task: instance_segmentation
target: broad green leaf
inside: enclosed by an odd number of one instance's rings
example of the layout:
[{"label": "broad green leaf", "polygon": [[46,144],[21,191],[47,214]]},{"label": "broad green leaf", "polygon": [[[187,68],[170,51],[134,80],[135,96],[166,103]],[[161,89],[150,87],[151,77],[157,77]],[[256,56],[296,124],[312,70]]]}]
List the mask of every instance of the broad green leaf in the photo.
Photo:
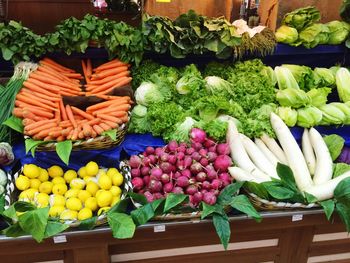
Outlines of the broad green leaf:
[{"label": "broad green leaf", "polygon": [[298,191],[292,170],[287,166],[283,164],[279,163],[277,165],[277,173],[279,176],[281,180],[282,184],[294,191]]},{"label": "broad green leaf", "polygon": [[65,140],[67,141],[58,142],[56,145],[56,151],[61,160],[67,165],[69,164],[69,161],[72,148],[72,141],[70,140]]},{"label": "broad green leaf", "polygon": [[48,216],[49,208],[47,207],[45,208],[39,208],[35,210],[29,211],[19,216],[19,224],[24,231],[32,235],[32,236],[37,242],[41,242],[43,239],[45,234],[45,230],[48,223]]},{"label": "broad green leaf", "polygon": [[14,203],[14,207],[17,212],[24,212],[31,211],[36,209],[36,206],[28,202],[20,201],[16,201],[18,202]]},{"label": "broad green leaf", "polygon": [[266,182],[262,184],[266,187],[265,188],[272,197],[277,199],[280,200],[287,200],[293,197],[294,196],[294,192],[291,190],[282,186],[276,185],[274,183],[268,182]]},{"label": "broad green leaf", "polygon": [[201,219],[203,219],[215,213],[217,214],[224,215],[225,213],[225,212],[222,206],[218,204],[213,205],[209,205],[203,202],[202,203],[202,208]]},{"label": "broad green leaf", "polygon": [[162,199],[158,199],[153,201],[152,203],[151,201],[151,205],[153,209],[154,213],[155,216],[160,215],[163,213],[164,206],[165,200],[163,197]]},{"label": "broad green leaf", "polygon": [[142,225],[148,222],[148,221],[154,217],[154,211],[151,204],[149,203],[145,205],[144,205],[141,207],[132,211],[131,214],[131,216],[133,220],[137,226]]},{"label": "broad green leaf", "polygon": [[130,198],[126,198],[120,201],[120,202],[116,204],[112,207],[111,208],[107,213],[107,214],[110,213],[116,213],[114,212],[121,213],[125,213],[129,204],[130,204]]},{"label": "broad green leaf", "polygon": [[7,119],[7,120],[3,122],[3,125],[5,125],[20,133],[23,133],[24,129],[24,127],[20,118],[13,116]]},{"label": "broad green leaf", "polygon": [[306,192],[304,192],[305,197],[307,202],[309,203],[313,203],[317,202],[317,198],[314,196]]},{"label": "broad green leaf", "polygon": [[116,129],[111,129],[113,130],[104,131],[102,134],[102,135],[107,136],[108,136],[114,141],[116,141],[116,136],[117,132]]},{"label": "broad green leaf", "polygon": [[333,161],[337,159],[339,156],[344,146],[345,141],[341,136],[334,134],[323,137],[323,138],[329,150]]},{"label": "broad green leaf", "polygon": [[255,194],[259,197],[264,199],[268,199],[269,197],[269,195],[265,188],[263,184],[259,184],[254,182],[245,182],[244,186],[250,193],[254,193]]},{"label": "broad green leaf", "polygon": [[17,237],[27,235],[29,234],[27,233],[23,230],[19,224],[20,223],[16,223],[3,230],[4,235],[6,235],[8,237]]},{"label": "broad green leaf", "polygon": [[345,163],[335,163],[333,166],[333,176],[331,177],[335,178],[350,170],[350,165]]},{"label": "broad green leaf", "polygon": [[329,221],[331,216],[332,215],[335,208],[335,203],[332,199],[320,202],[319,203],[323,208],[326,216]]},{"label": "broad green leaf", "polygon": [[350,233],[350,207],[347,205],[343,203],[336,203],[336,207],[335,208],[338,214],[342,220],[346,227],[347,232]]},{"label": "broad green leaf", "polygon": [[38,140],[34,140],[30,138],[25,140],[25,145],[26,153],[29,153],[27,152],[32,151],[33,158],[34,156],[34,152],[37,146],[38,147],[40,145],[47,143],[47,142],[42,141]]},{"label": "broad green leaf", "polygon": [[256,210],[250,202],[248,197],[244,195],[239,195],[235,197],[234,197],[231,203],[230,204],[232,207],[252,217],[257,221],[261,221],[261,216]]},{"label": "broad green leaf", "polygon": [[4,210],[5,202],[5,197],[3,194],[0,198],[0,214],[2,214]]},{"label": "broad green leaf", "polygon": [[242,186],[245,183],[243,182],[237,182],[230,184],[223,189],[218,197],[217,203],[223,205],[227,205],[231,202],[232,198]]},{"label": "broad green leaf", "polygon": [[83,230],[90,230],[96,227],[97,217],[98,216],[96,216],[80,221],[80,223],[78,227],[78,229]]},{"label": "broad green leaf", "polygon": [[213,217],[213,223],[217,233],[219,237],[221,242],[226,250],[230,239],[231,234],[230,225],[227,217],[221,216],[223,215],[214,214]]},{"label": "broad green leaf", "polygon": [[7,208],[7,209],[3,211],[2,215],[14,221],[16,221],[18,219],[15,208],[14,209],[14,205],[11,205],[11,206]]},{"label": "broad green leaf", "polygon": [[68,224],[64,224],[56,221],[48,221],[48,223],[47,223],[44,235],[44,238],[48,238],[49,237],[54,236],[66,230],[69,226]]},{"label": "broad green leaf", "polygon": [[136,226],[131,217],[127,215],[122,213],[118,213],[114,212],[115,213],[108,213],[107,216],[108,221],[109,225],[111,228],[113,235],[114,238],[122,239],[131,238],[134,236],[134,231],[135,233]]},{"label": "broad green leaf", "polygon": [[339,202],[347,203],[349,206],[350,208],[350,178],[346,178],[339,182],[339,183],[335,189],[334,192],[334,198]]},{"label": "broad green leaf", "polygon": [[133,200],[134,201],[142,205],[144,205],[148,203],[146,197],[142,194],[138,194],[134,192],[130,192],[129,191],[128,196],[130,196]]},{"label": "broad green leaf", "polygon": [[181,194],[176,194],[170,193],[167,197],[165,202],[164,209],[164,213],[168,212],[171,209],[184,202],[188,197],[187,195]]},{"label": "broad green leaf", "polygon": [[3,46],[2,49],[2,55],[5,61],[6,60],[11,60],[12,56],[13,58],[14,52],[10,49],[8,48]]}]

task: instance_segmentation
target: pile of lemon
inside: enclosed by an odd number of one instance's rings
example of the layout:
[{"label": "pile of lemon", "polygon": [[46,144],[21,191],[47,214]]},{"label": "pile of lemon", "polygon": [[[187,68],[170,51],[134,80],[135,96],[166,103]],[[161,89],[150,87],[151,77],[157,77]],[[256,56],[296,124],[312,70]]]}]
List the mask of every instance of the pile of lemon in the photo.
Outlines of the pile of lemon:
[{"label": "pile of lemon", "polygon": [[33,164],[26,164],[23,168],[23,173],[16,179],[15,184],[17,189],[21,191],[18,200],[30,202],[39,207],[50,207],[49,214],[52,217],[58,217],[62,220],[82,220],[90,218],[95,214],[99,215],[107,211],[112,206],[119,202],[121,197],[122,191],[121,186],[124,180],[123,176],[116,168],[100,169],[96,162],[91,161],[77,171],[72,170],[68,170],[64,172],[62,168],[56,165],[52,166],[46,170]]}]

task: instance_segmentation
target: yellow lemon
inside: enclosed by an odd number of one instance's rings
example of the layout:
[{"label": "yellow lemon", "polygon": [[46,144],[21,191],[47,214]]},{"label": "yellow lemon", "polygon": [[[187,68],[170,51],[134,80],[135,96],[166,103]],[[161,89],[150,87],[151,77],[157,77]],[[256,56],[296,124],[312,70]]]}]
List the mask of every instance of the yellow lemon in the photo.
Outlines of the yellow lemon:
[{"label": "yellow lemon", "polygon": [[101,189],[108,190],[111,188],[112,184],[112,180],[106,175],[103,175],[99,178],[98,183]]},{"label": "yellow lemon", "polygon": [[96,199],[103,191],[104,191],[106,190],[99,189],[95,194]]},{"label": "yellow lemon", "polygon": [[49,216],[52,217],[57,217],[61,215],[61,213],[66,209],[64,208],[66,207],[57,205],[55,206],[50,207],[49,212]]},{"label": "yellow lemon", "polygon": [[75,197],[70,197],[72,198],[68,198],[66,202],[66,207],[71,210],[78,211],[82,209],[82,203],[79,199]]},{"label": "yellow lemon", "polygon": [[26,164],[25,166],[24,164],[23,170],[23,174],[29,178],[31,179],[39,177],[40,173],[40,168],[37,166],[33,164]]},{"label": "yellow lemon", "polygon": [[82,202],[84,203],[88,198],[92,196],[90,192],[86,190],[80,190],[78,194],[78,197],[81,201]]},{"label": "yellow lemon", "polygon": [[109,191],[111,192],[113,196],[120,196],[122,192],[121,188],[118,186],[112,186]]},{"label": "yellow lemon", "polygon": [[77,197],[79,192],[79,189],[69,189],[65,194],[65,198]]},{"label": "yellow lemon", "polygon": [[85,166],[86,168],[86,172],[88,176],[96,176],[98,174],[99,170],[99,168],[96,162],[91,161]]},{"label": "yellow lemon", "polygon": [[63,206],[63,207],[65,206],[66,198],[64,196],[60,195],[59,195],[53,194],[55,195],[50,195],[50,206]]},{"label": "yellow lemon", "polygon": [[83,167],[82,167],[78,170],[78,174],[80,178],[84,178],[84,177],[88,176],[87,171],[85,166]]},{"label": "yellow lemon", "polygon": [[110,205],[112,201],[113,196],[111,192],[107,191],[103,191],[95,198],[97,198],[97,202],[99,207],[105,207]]},{"label": "yellow lemon", "polygon": [[73,179],[70,183],[70,188],[75,189],[81,190],[84,189],[84,188],[86,184],[84,180],[82,179],[77,178]]},{"label": "yellow lemon", "polygon": [[116,173],[112,175],[112,179],[113,185],[118,186],[119,186],[123,183],[124,179],[123,175],[118,172],[119,173]]},{"label": "yellow lemon", "polygon": [[91,176],[90,176],[86,176],[82,179],[87,183],[93,180],[93,178],[96,178]]},{"label": "yellow lemon", "polygon": [[99,209],[97,213],[98,216],[100,216],[100,215],[105,213],[109,211],[108,210],[111,208],[109,207],[103,207]]},{"label": "yellow lemon", "polygon": [[98,208],[98,206],[97,201],[95,197],[90,197],[88,198],[87,198],[84,204],[84,206],[92,210],[92,211],[96,211]]},{"label": "yellow lemon", "polygon": [[94,182],[90,181],[92,182],[88,182],[86,186],[86,190],[93,196],[95,196],[96,192],[99,190],[99,186]]},{"label": "yellow lemon", "polygon": [[107,170],[107,174],[111,179],[113,175],[119,173],[119,171],[115,168],[110,168]]},{"label": "yellow lemon", "polygon": [[38,189],[41,183],[41,181],[39,179],[35,178],[34,179],[30,179],[30,188]]},{"label": "yellow lemon", "polygon": [[62,177],[56,177],[54,178],[50,181],[54,184],[66,184],[66,182],[64,178]]},{"label": "yellow lemon", "polygon": [[17,189],[22,191],[28,189],[30,186],[31,185],[30,180],[28,177],[22,175],[20,176],[16,179],[15,184],[17,188]]},{"label": "yellow lemon", "polygon": [[77,178],[77,173],[73,170],[68,170],[64,173],[64,177],[63,175],[65,181],[68,183],[70,183],[73,179]]},{"label": "yellow lemon", "polygon": [[41,182],[45,182],[48,181],[49,178],[48,173],[46,169],[40,168],[40,173],[38,177],[38,178]]},{"label": "yellow lemon", "polygon": [[73,220],[77,219],[78,213],[77,211],[69,210],[65,210],[61,212],[60,217],[61,220]]},{"label": "yellow lemon", "polygon": [[34,200],[34,196],[38,193],[38,190],[36,189],[31,188],[29,189],[28,189],[20,193],[19,198],[19,200],[26,201],[30,201]]},{"label": "yellow lemon", "polygon": [[98,180],[101,176],[106,175],[107,175],[106,171],[103,169],[99,169],[99,171],[97,175],[96,176],[96,177]]},{"label": "yellow lemon", "polygon": [[35,196],[34,200],[37,206],[40,207],[47,207],[49,204],[49,195],[45,193],[37,193]]},{"label": "yellow lemon", "polygon": [[48,170],[48,173],[51,178],[60,177],[64,176],[63,175],[63,169],[60,167],[56,165],[53,165],[55,166],[51,166]]},{"label": "yellow lemon", "polygon": [[120,196],[114,196],[112,199],[111,206],[115,206],[114,205],[120,202]]},{"label": "yellow lemon", "polygon": [[52,193],[56,195],[63,195],[67,192],[68,188],[66,184],[65,183],[61,183],[59,184],[54,184],[53,188],[52,189]]},{"label": "yellow lemon", "polygon": [[84,220],[92,217],[92,213],[91,209],[90,209],[86,207],[82,209],[81,209],[78,214],[78,220]]},{"label": "yellow lemon", "polygon": [[46,193],[46,194],[50,194],[52,190],[53,186],[53,183],[48,181],[46,182],[41,183],[41,185],[39,187],[39,192]]}]

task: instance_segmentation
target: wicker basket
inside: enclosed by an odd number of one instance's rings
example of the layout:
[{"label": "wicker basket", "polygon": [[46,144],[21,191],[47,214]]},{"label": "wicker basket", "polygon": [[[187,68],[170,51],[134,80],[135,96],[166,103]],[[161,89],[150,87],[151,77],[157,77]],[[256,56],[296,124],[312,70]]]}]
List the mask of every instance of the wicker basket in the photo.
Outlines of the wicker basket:
[{"label": "wicker basket", "polygon": [[[13,174],[9,173],[7,173],[8,181],[6,188],[5,201],[5,206],[4,208],[6,209],[19,199],[18,198],[18,197],[20,193],[18,189],[17,190],[14,183],[16,180],[21,174],[23,170],[23,166],[21,169]],[[126,175],[123,174],[124,178],[123,193],[122,191],[121,200],[122,200],[126,198],[128,192],[131,191],[132,187],[131,182],[131,178],[130,176],[126,174]],[[107,223],[107,219],[105,214],[99,215],[96,221],[96,226],[98,226],[103,225]],[[69,225],[69,227],[77,227],[81,224],[79,220],[65,220],[64,223]]]}]

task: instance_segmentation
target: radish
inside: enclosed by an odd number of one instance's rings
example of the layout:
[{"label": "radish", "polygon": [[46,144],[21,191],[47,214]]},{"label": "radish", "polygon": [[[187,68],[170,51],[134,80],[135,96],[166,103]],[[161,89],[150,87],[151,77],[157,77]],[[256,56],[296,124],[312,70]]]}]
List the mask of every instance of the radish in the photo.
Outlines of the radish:
[{"label": "radish", "polygon": [[279,161],[276,156],[272,153],[261,139],[255,138],[255,143],[260,150],[270,162],[276,168]]},{"label": "radish", "polygon": [[175,156],[175,158],[179,160],[183,160],[185,156],[185,153],[181,152],[178,152]]},{"label": "radish", "polygon": [[174,187],[172,182],[170,182],[165,184],[164,183],[163,189],[165,193],[167,193],[172,192],[172,191]]},{"label": "radish", "polygon": [[141,168],[141,175],[144,176],[148,175],[150,172],[150,167],[145,167],[147,166]]},{"label": "radish", "polygon": [[227,155],[219,155],[216,159],[214,163],[214,166],[216,170],[219,170],[223,172],[227,171],[228,167],[230,167],[232,165],[232,161],[230,157]]},{"label": "radish", "polygon": [[283,164],[288,165],[287,159],[285,154],[281,148],[276,141],[272,138],[264,134],[261,138],[261,139],[272,153],[274,154],[279,161],[279,162]]},{"label": "radish", "polygon": [[313,185],[313,182],[310,175],[306,162],[302,153],[296,141],[291,133],[289,129],[281,119],[275,113],[271,113],[270,117],[272,126],[279,141],[285,153],[286,158],[289,165],[293,172],[295,180],[299,190],[303,191]]},{"label": "radish", "polygon": [[217,153],[220,155],[228,155],[230,153],[230,149],[228,144],[226,143],[221,143],[223,144],[218,144],[216,148]]},{"label": "radish", "polygon": [[198,192],[198,187],[195,185],[189,185],[186,189],[186,194],[191,195],[192,195]]},{"label": "radish", "polygon": [[217,156],[218,155],[214,152],[208,152],[208,159],[210,162],[214,162],[216,160]]},{"label": "radish", "polygon": [[222,180],[218,179],[214,179],[211,184],[212,188],[214,189],[218,189],[222,187],[223,185],[223,184]]},{"label": "radish", "polygon": [[154,201],[154,197],[153,197],[152,193],[151,193],[148,191],[147,191],[143,193],[146,198],[148,202],[150,202]]},{"label": "radish", "polygon": [[210,147],[215,145],[215,143],[212,139],[208,138],[207,138],[204,143],[204,145],[206,148],[210,148]]},{"label": "radish", "polygon": [[168,158],[168,162],[172,164],[176,164],[177,160],[177,159],[176,155],[172,154],[170,154]]},{"label": "radish", "polygon": [[179,194],[183,194],[184,192],[182,188],[178,186],[177,186],[173,188],[172,193]]},{"label": "radish", "polygon": [[204,157],[200,159],[200,164],[205,167],[206,166],[210,163],[209,162],[207,158]]},{"label": "radish", "polygon": [[192,141],[202,143],[206,140],[207,137],[205,131],[202,130],[198,128],[192,128],[190,134],[191,139],[192,137]]},{"label": "radish", "polygon": [[130,172],[132,177],[140,177],[141,173],[141,170],[139,168],[135,168],[130,170],[132,171]]},{"label": "radish", "polygon": [[276,167],[272,165],[269,161],[256,145],[255,143],[246,136],[242,134],[240,134],[243,144],[244,147],[248,154],[248,155],[255,165],[264,172],[268,175],[277,179],[279,178],[276,171]]},{"label": "radish", "polygon": [[181,175],[186,177],[189,178],[191,177],[191,171],[189,169],[185,169],[181,171]]},{"label": "radish", "polygon": [[164,184],[170,182],[170,176],[169,175],[164,173],[165,174],[162,174],[161,178],[161,182]]},{"label": "radish", "polygon": [[151,169],[150,174],[151,176],[157,179],[161,179],[160,178],[163,173],[162,169],[158,168],[159,167],[155,167]]},{"label": "radish", "polygon": [[148,146],[145,151],[148,155],[153,154],[155,150],[153,147],[149,146]]},{"label": "radish", "polygon": [[150,180],[151,179],[149,175],[147,175],[143,177],[143,179],[144,185],[148,185]]},{"label": "radish", "polygon": [[167,148],[168,148],[170,152],[174,152],[176,151],[178,147],[178,143],[175,141],[170,141],[167,146]]},{"label": "radish", "polygon": [[140,157],[136,155],[134,155],[130,157],[129,164],[131,168],[137,168],[141,165],[142,161]]},{"label": "radish", "polygon": [[203,197],[203,194],[201,192],[197,192],[193,194],[193,198],[192,200],[194,204],[198,204],[202,201]]},{"label": "radish", "polygon": [[314,175],[315,171],[316,163],[316,159],[312,145],[310,139],[310,137],[308,129],[304,129],[304,131],[302,137],[302,151],[308,167],[309,171],[311,175]]},{"label": "radish", "polygon": [[216,199],[217,199],[214,193],[210,192],[206,192],[208,193],[204,193],[203,196],[203,201],[206,203],[210,205],[214,205],[216,203]]},{"label": "radish", "polygon": [[195,149],[191,147],[192,148],[187,148],[186,150],[186,154],[189,155],[193,154],[195,151]]},{"label": "radish", "polygon": [[202,158],[200,154],[198,153],[200,152],[194,152],[194,154],[193,152],[191,156],[193,160],[198,161]]},{"label": "radish", "polygon": [[193,163],[190,167],[190,170],[193,175],[195,175],[199,173],[200,172],[202,172],[203,168],[201,164],[197,162]]},{"label": "radish", "polygon": [[196,175],[196,180],[199,182],[204,182],[207,178],[207,174],[205,172],[201,172]]},{"label": "radish", "polygon": [[257,183],[261,183],[270,180],[263,180],[256,178],[248,172],[242,169],[243,168],[235,167],[231,167],[228,169],[230,174],[235,180],[239,182],[244,181],[251,181]]},{"label": "radish", "polygon": [[143,180],[139,177],[134,177],[136,178],[133,178],[131,182],[133,186],[133,189],[137,190],[141,190],[143,188],[144,184]]},{"label": "radish", "polygon": [[180,176],[179,179],[178,177],[176,182],[179,187],[187,187],[190,183],[189,178],[188,178],[184,176]]},{"label": "radish", "polygon": [[210,190],[212,187],[210,182],[208,181],[204,181],[202,184],[202,188],[205,190]]},{"label": "radish", "polygon": [[160,181],[153,179],[151,179],[148,185],[148,187],[151,193],[153,193],[160,192],[162,189],[162,183]]},{"label": "radish", "polygon": [[332,179],[333,171],[333,162],[328,148],[321,135],[316,129],[312,128],[309,130],[309,134],[310,140],[316,156],[316,164],[315,171],[313,179],[313,181],[316,185],[321,184],[328,181]]}]

